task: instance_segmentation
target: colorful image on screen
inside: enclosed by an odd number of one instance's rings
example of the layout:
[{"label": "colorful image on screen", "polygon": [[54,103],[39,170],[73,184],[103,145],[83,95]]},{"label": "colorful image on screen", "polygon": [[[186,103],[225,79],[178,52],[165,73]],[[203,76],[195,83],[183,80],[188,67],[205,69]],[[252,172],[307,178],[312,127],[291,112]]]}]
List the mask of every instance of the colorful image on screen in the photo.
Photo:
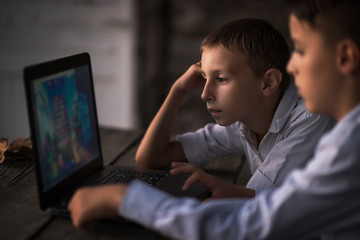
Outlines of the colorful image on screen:
[{"label": "colorful image on screen", "polygon": [[44,192],[48,190],[53,186],[58,183],[95,158],[99,156],[99,152],[94,119],[94,107],[92,104],[91,86],[89,80],[89,71],[87,66],[81,67],[39,79],[33,82],[33,95],[36,111],[36,130],[38,149],[41,165]]}]

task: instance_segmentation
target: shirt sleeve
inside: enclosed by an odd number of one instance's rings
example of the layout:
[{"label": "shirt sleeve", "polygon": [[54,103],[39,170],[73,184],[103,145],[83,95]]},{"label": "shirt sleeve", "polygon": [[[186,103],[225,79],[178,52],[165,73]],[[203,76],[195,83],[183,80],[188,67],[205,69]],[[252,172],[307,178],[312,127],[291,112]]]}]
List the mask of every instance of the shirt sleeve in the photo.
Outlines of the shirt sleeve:
[{"label": "shirt sleeve", "polygon": [[239,136],[239,121],[229,126],[221,126],[217,124],[208,124],[203,128],[200,129],[195,132],[187,133],[180,135],[176,135],[176,140],[180,142],[184,150],[186,157],[189,162],[194,164],[198,166],[202,166],[218,157],[221,157],[237,153],[240,154],[244,153],[240,137]]},{"label": "shirt sleeve", "polygon": [[140,224],[175,239],[304,239],[320,235],[322,233],[332,233],[340,230],[358,226],[360,219],[359,203],[360,199],[360,178],[358,172],[360,165],[355,156],[350,156],[354,149],[347,149],[340,151],[335,147],[329,146],[326,150],[318,154],[316,159],[303,170],[296,170],[292,173],[281,187],[275,190],[260,193],[257,197],[251,200],[233,199],[208,201],[204,202],[188,198],[175,198],[154,188],[139,182],[133,183],[126,193],[122,204],[118,210],[119,214]]}]

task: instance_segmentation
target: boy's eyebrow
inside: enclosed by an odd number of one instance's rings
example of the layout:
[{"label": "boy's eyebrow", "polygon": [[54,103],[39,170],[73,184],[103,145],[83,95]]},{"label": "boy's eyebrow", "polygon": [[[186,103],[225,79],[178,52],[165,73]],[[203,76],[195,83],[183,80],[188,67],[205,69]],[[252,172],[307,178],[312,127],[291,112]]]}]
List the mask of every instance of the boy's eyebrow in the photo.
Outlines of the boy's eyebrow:
[{"label": "boy's eyebrow", "polygon": [[298,41],[300,40],[295,37],[294,39],[294,37],[290,37],[291,42],[294,44],[300,44],[301,42],[302,41]]},{"label": "boy's eyebrow", "polygon": [[[232,72],[230,70],[224,71],[226,70],[213,70],[209,73],[214,74],[219,74],[228,72]],[[207,76],[206,75],[204,71],[201,71],[201,73],[203,76]]]},{"label": "boy's eyebrow", "polygon": [[290,41],[294,43],[296,40],[293,36],[290,35],[289,38]]}]

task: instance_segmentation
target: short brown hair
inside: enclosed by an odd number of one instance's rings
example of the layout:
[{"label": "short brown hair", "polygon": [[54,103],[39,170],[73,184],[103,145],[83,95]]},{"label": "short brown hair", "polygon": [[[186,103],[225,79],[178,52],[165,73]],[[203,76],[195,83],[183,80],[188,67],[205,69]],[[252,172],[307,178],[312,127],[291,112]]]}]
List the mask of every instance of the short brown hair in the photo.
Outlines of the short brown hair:
[{"label": "short brown hair", "polygon": [[286,70],[286,65],[290,55],[288,46],[283,36],[276,30],[267,21],[258,19],[240,19],[228,23],[219,27],[211,32],[203,41],[201,47],[201,51],[203,51],[207,48],[219,45],[220,44],[230,51],[237,53],[238,52],[244,53],[248,58],[248,63],[249,65],[257,76],[262,76],[269,68],[277,68],[282,74],[282,78],[280,88],[283,92],[287,88],[290,82],[290,78]]},{"label": "short brown hair", "polygon": [[359,26],[360,18],[360,0],[288,0],[286,3],[289,13],[295,15],[299,20],[307,23],[312,27],[322,33],[325,37],[325,41],[337,41],[344,38],[350,38],[360,45],[360,24]]}]

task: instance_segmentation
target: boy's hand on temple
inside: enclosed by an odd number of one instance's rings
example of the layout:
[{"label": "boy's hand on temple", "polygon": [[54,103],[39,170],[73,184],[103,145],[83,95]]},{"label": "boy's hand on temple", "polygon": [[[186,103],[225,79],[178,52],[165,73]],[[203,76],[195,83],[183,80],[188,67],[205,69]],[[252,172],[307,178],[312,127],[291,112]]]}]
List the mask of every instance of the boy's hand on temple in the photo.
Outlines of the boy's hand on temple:
[{"label": "boy's hand on temple", "polygon": [[84,226],[84,224],[92,221],[107,218],[113,217],[117,216],[117,211],[119,204],[121,204],[124,195],[127,189],[127,185],[103,185],[105,186],[88,187],[82,188],[76,191],[71,200],[68,207],[71,213],[71,218],[74,226],[78,228]]},{"label": "boy's hand on temple", "polygon": [[174,85],[175,86],[179,89],[187,93],[195,89],[199,89],[204,87],[205,83],[205,80],[202,75],[201,70],[201,62],[197,62],[199,63],[194,64],[176,81]]},{"label": "boy's hand on temple", "polygon": [[175,175],[180,174],[191,174],[189,178],[185,182],[183,186],[183,190],[187,190],[191,185],[197,182],[204,187],[208,189],[212,194],[210,199],[223,198],[232,198],[237,197],[246,198],[250,198],[255,196],[255,190],[251,189],[229,183],[220,179],[218,179],[202,170],[194,165],[189,163],[173,162],[171,166],[174,168],[170,170],[170,173]]}]

